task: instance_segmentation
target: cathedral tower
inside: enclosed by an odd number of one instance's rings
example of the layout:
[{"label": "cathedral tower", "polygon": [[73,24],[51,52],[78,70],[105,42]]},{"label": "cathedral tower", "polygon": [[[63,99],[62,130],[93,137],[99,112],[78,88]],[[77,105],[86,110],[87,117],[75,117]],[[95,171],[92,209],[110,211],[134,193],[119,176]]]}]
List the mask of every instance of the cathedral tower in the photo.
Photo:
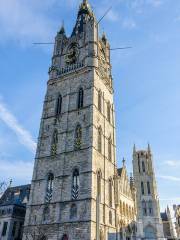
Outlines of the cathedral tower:
[{"label": "cathedral tower", "polygon": [[23,239],[77,240],[81,239],[88,240],[99,240],[106,239],[116,233],[116,216],[114,192],[115,187],[114,176],[116,172],[115,139],[115,128],[112,79],[111,73],[110,54],[110,46],[105,34],[99,38],[98,28],[98,24],[89,4],[87,0],[83,0],[79,8],[77,19],[75,26],[70,37],[67,36],[63,25],[55,39],[54,51],[52,59],[52,65],[49,70],[49,77],[41,121],[36,155],[31,188],[30,200],[27,209]]},{"label": "cathedral tower", "polygon": [[160,211],[158,195],[155,176],[153,165],[152,155],[151,150],[149,144],[147,151],[137,151],[134,145],[133,158],[133,169],[135,186],[137,191],[136,197],[137,199],[137,239],[164,239],[163,227],[160,215]]}]

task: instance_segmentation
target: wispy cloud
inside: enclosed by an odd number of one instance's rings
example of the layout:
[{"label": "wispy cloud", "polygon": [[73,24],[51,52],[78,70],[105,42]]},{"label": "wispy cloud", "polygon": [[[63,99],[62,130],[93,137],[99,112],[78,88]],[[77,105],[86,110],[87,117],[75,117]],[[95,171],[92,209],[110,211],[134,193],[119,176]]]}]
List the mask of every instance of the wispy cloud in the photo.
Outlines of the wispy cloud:
[{"label": "wispy cloud", "polygon": [[179,161],[173,160],[167,160],[169,161],[165,161],[165,164],[171,167],[180,167],[180,159]]},{"label": "wispy cloud", "polygon": [[130,18],[126,18],[128,19],[124,19],[122,23],[123,28],[129,29],[133,29],[137,27],[137,26],[136,22],[132,19]]},{"label": "wispy cloud", "polygon": [[17,182],[23,182],[23,185],[25,181],[26,183],[30,182],[32,178],[33,164],[32,162],[28,161],[13,161],[1,160],[0,158],[0,173],[1,171],[0,181],[4,181],[8,182],[11,179]]},{"label": "wispy cloud", "polygon": [[160,198],[160,201],[180,201],[180,197],[173,197],[171,198]]},{"label": "wispy cloud", "polygon": [[108,20],[114,22],[118,21],[120,18],[119,14],[113,9],[111,9],[107,15],[106,18]]},{"label": "wispy cloud", "polygon": [[[29,2],[28,1],[14,0],[8,0],[4,1],[1,1],[0,14],[0,20],[1,38],[0,42],[5,42],[5,40],[9,39],[17,41],[24,45],[32,43],[32,41],[41,40],[50,40],[53,35],[54,26],[53,23],[46,15],[45,9],[48,8],[54,4],[55,0],[53,1],[46,0],[42,2],[33,0]],[[40,6],[40,2],[41,4],[41,9]]]},{"label": "wispy cloud", "polygon": [[171,176],[167,175],[158,175],[157,177],[161,179],[162,179],[170,181],[180,182],[180,177]]},{"label": "wispy cloud", "polygon": [[19,140],[21,144],[22,144],[26,147],[31,151],[34,153],[36,149],[36,144],[31,135],[27,130],[22,127],[20,123],[19,123],[14,115],[10,112],[2,101],[0,101],[0,119],[15,133]]}]

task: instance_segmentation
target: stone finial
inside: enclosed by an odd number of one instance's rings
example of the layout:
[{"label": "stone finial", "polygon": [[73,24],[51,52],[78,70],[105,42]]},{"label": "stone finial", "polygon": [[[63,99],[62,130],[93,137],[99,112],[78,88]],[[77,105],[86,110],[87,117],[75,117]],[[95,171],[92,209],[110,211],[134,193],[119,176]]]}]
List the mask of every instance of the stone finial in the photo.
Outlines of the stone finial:
[{"label": "stone finial", "polygon": [[63,22],[61,28],[59,32],[59,34],[65,34],[64,21]]},{"label": "stone finial", "polygon": [[125,167],[126,160],[123,158],[122,163],[123,163],[123,167]]},{"label": "stone finial", "polygon": [[149,142],[148,144],[148,153],[152,154],[151,153],[151,148]]},{"label": "stone finial", "polygon": [[10,189],[12,186],[12,179],[10,179],[9,186]]}]

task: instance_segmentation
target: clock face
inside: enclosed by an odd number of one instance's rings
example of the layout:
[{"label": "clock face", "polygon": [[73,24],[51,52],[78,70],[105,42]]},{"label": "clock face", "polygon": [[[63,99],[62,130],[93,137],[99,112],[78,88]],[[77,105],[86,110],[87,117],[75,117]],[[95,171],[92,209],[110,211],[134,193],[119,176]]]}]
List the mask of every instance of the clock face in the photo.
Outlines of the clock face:
[{"label": "clock face", "polygon": [[76,43],[72,43],[68,48],[65,58],[65,60],[67,64],[72,64],[76,63],[79,55],[78,45]]}]

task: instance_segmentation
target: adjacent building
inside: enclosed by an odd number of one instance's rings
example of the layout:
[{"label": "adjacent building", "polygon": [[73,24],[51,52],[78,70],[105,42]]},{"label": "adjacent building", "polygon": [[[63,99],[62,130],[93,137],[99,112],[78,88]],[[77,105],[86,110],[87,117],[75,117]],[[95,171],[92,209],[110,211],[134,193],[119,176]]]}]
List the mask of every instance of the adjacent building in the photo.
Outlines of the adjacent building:
[{"label": "adjacent building", "polygon": [[4,193],[0,199],[0,239],[3,240],[21,240],[22,238],[23,226],[25,218],[26,209],[26,205],[28,201],[30,192],[30,185],[23,185],[25,186],[11,187],[7,188],[7,189]]},{"label": "adjacent building", "polygon": [[175,213],[175,217],[176,221],[175,222],[175,226],[178,240],[179,238],[180,240],[180,205],[175,205],[173,206]]},{"label": "adjacent building", "polygon": [[154,169],[153,164],[153,158],[151,150],[149,145],[146,151],[142,150],[136,151],[136,147],[134,145],[133,158],[133,169],[135,186],[137,191],[136,197],[137,207],[137,236],[136,234],[137,239],[164,239],[163,226],[160,214],[160,210],[158,194],[157,189]]},{"label": "adjacent building", "polygon": [[176,232],[174,226],[174,224],[173,219],[169,208],[167,205],[167,209],[164,210],[166,211],[161,213],[161,218],[163,223],[163,227],[164,235],[167,240],[170,240],[177,239]]}]

